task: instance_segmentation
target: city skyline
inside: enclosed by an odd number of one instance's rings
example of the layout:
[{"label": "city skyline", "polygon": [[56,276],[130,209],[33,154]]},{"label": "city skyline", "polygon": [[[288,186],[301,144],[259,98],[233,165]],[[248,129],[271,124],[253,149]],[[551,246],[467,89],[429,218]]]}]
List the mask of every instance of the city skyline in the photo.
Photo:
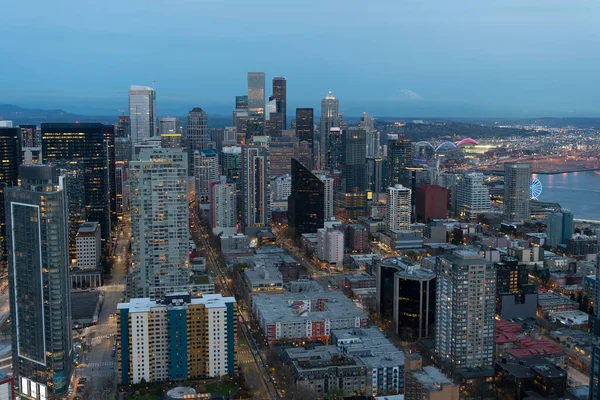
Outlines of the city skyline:
[{"label": "city skyline", "polygon": [[[111,1],[95,5],[84,14],[69,1],[55,7],[41,3],[33,7],[14,3],[7,6],[6,14],[19,16],[27,13],[28,18],[14,18],[4,23],[0,32],[15,39],[5,43],[5,70],[0,82],[1,102],[40,108],[61,108],[74,112],[86,111],[95,114],[116,113],[127,106],[122,95],[130,84],[156,85],[159,114],[183,114],[191,105],[202,104],[211,113],[220,113],[234,95],[243,93],[246,71],[264,71],[268,79],[282,75],[288,80],[288,109],[299,107],[318,107],[319,101],[330,89],[342,102],[345,115],[358,115],[364,110],[380,116],[422,115],[427,116],[509,116],[598,115],[596,105],[600,100],[595,71],[600,56],[593,51],[596,27],[589,24],[598,18],[599,9],[587,0],[573,4],[562,0],[522,2],[512,0],[498,4],[483,4],[469,0],[456,5],[437,0],[426,4],[404,4],[386,1],[373,8],[365,8],[351,2],[340,9],[338,2],[319,4],[319,12],[312,12],[310,6],[288,5],[281,19],[266,11],[273,5],[268,1],[259,5],[240,2],[227,6],[213,1],[205,4],[175,3],[166,8],[153,5],[122,4]],[[20,62],[31,55],[43,59],[49,57],[74,61],[56,69]],[[151,49],[168,45],[172,58],[157,62]],[[162,35],[150,34],[153,20],[166,13]],[[203,42],[202,59],[190,57],[189,45]],[[276,66],[266,61],[261,55],[280,50],[282,55]],[[335,68],[330,67],[332,57],[329,47],[318,43],[325,37],[328,43],[336,43]],[[253,30],[244,29],[248,17],[257,22]],[[262,52],[245,44],[261,42]],[[200,12],[205,24],[193,24]],[[105,20],[104,29],[92,28]],[[136,10],[134,18],[127,11],[129,7]],[[112,66],[120,58],[118,71]],[[269,35],[274,29],[283,34]],[[126,36],[130,45],[123,46]]]}]

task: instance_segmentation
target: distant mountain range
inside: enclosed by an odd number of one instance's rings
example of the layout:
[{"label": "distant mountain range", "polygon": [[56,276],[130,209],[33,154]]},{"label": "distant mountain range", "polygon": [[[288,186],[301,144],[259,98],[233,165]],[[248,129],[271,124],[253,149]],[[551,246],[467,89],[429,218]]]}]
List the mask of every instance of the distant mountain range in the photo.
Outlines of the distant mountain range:
[{"label": "distant mountain range", "polygon": [[[594,128],[600,129],[600,118],[566,117],[516,118],[425,118],[417,116],[413,117],[387,117],[374,115],[378,121],[389,121],[400,120],[404,121],[419,120],[455,121],[472,124],[478,124],[491,126],[504,125],[542,125],[557,128],[561,127]],[[89,115],[70,113],[60,109],[49,110],[26,108],[10,104],[0,104],[0,120],[11,120],[16,125],[34,124],[39,126],[43,122],[98,122],[115,125],[118,115]],[[209,114],[209,127],[218,128],[231,125],[231,116],[219,114]],[[358,123],[358,117],[352,117],[344,115],[344,120],[351,124]],[[288,124],[292,122],[293,114],[288,114]],[[185,125],[185,116],[180,116],[182,125]],[[315,117],[315,123],[318,123],[318,117]]]}]

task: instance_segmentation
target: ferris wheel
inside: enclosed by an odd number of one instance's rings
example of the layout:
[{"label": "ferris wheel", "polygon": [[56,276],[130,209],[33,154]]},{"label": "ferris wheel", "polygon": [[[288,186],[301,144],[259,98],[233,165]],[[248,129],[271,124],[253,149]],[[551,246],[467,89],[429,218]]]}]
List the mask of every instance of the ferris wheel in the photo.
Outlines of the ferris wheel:
[{"label": "ferris wheel", "polygon": [[532,176],[530,183],[530,193],[531,199],[533,199],[537,200],[540,196],[542,193],[542,183],[537,178],[533,177]]}]

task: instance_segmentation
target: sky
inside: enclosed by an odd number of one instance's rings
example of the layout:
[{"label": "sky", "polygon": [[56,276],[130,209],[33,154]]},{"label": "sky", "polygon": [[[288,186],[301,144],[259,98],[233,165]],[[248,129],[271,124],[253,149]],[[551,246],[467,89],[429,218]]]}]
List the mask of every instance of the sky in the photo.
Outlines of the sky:
[{"label": "sky", "polygon": [[340,110],[353,117],[364,111],[376,116],[477,117],[570,116],[600,116],[600,3],[596,0],[322,0],[285,1],[261,0],[160,0],[44,1],[18,0],[3,3],[0,30],[0,103],[92,114],[116,114],[127,107],[127,91],[130,84],[151,85],[155,81],[158,114],[185,115],[194,105],[227,116],[233,107],[235,96],[247,92],[247,71],[264,71],[267,76],[267,96],[271,94],[270,79],[281,75],[288,80],[288,116],[295,107],[314,107],[319,115],[320,100],[331,90],[340,101]]}]

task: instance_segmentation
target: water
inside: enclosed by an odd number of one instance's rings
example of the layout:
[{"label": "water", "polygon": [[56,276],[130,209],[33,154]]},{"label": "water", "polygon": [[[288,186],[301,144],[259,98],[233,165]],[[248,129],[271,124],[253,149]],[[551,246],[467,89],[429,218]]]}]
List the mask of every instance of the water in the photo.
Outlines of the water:
[{"label": "water", "polygon": [[534,175],[539,179],[543,186],[541,195],[538,200],[546,202],[557,202],[564,208],[570,209],[575,219],[600,220],[600,171],[586,171],[580,172],[546,175],[540,174]]}]

